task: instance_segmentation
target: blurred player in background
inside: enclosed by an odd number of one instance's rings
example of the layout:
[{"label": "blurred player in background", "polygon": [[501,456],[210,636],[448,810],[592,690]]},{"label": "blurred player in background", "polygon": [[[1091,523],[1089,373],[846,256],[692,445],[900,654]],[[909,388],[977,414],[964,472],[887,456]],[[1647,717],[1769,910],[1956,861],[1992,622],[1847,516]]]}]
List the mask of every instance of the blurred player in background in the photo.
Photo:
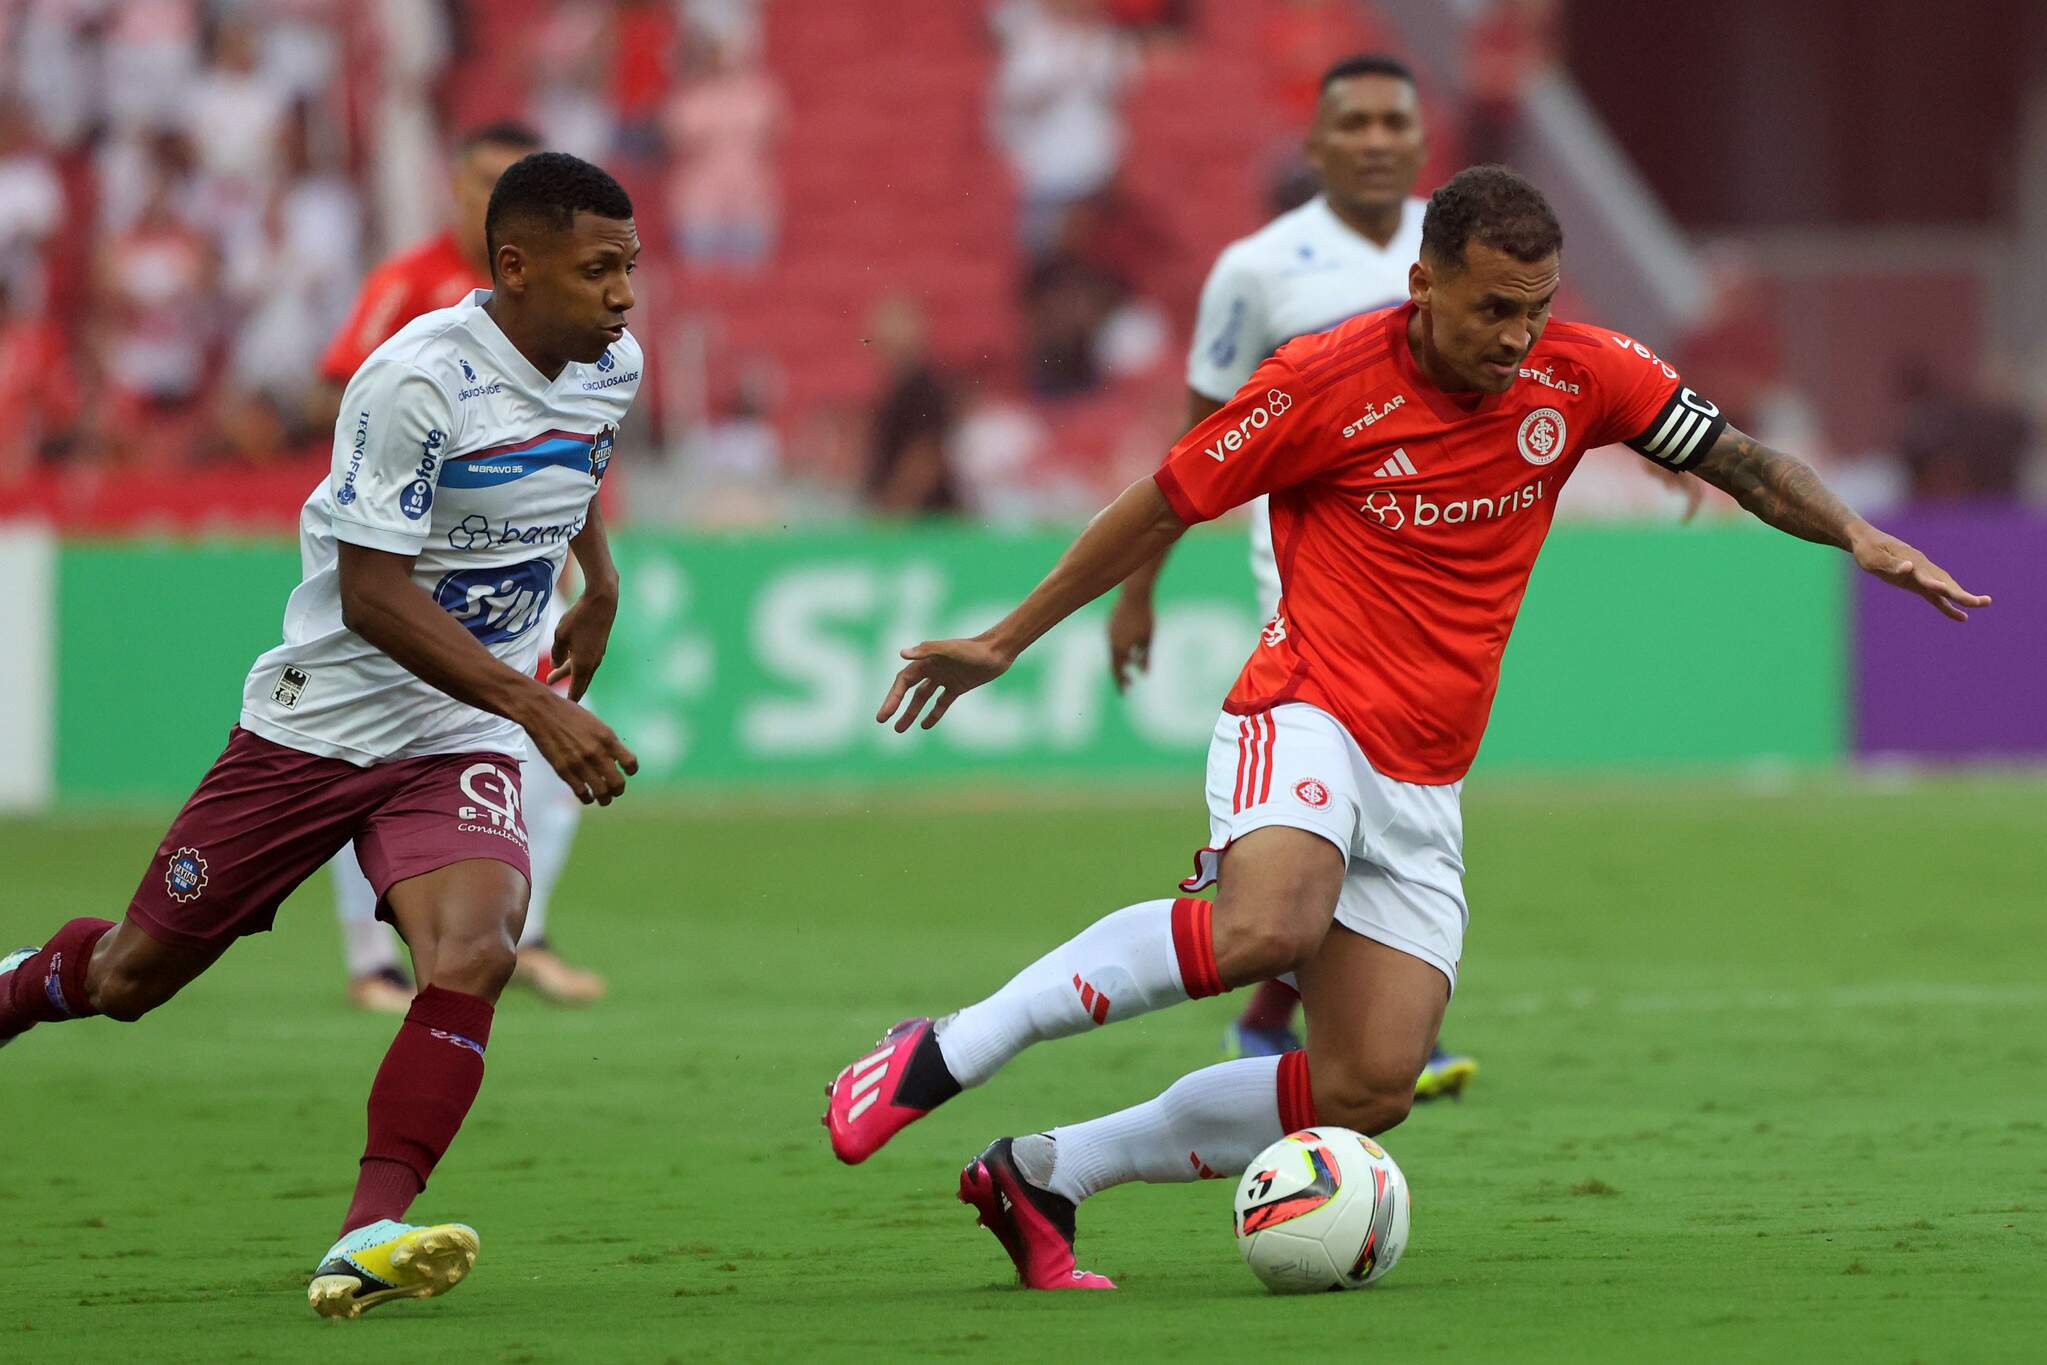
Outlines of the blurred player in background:
[{"label": "blurred player in background", "polygon": [[[1376,1135],[1406,1117],[1458,975],[1466,926],[1461,787],[1490,715],[1501,657],[1563,486],[1589,449],[1619,442],[1675,471],[1694,473],[1782,532],[1848,552],[1858,569],[1922,597],[1954,620],[1985,604],[1917,550],[1856,516],[1801,462],[1748,438],[1647,346],[1602,327],[1551,320],[1561,270],[1562,228],[1540,190],[1502,166],[1463,170],[1431,196],[1406,302],[1282,346],[1218,412],[1182,439],[1153,478],[1138,481],[1095,517],[1042,582],[983,635],[913,645],[876,718],[933,726],[962,695],[1001,676],[1030,644],[1202,522],[1268,494],[1285,593],[1223,705],[1210,747],[1206,794],[1211,836],[1180,896],[1122,907],[1029,965],[989,997],[942,1017],[905,1019],[833,1080],[825,1119],[836,1156],[858,1163],[934,1107],[987,1080],[1028,1047],[1293,971],[1310,1021],[1306,1050],[1221,1062],[1183,1077],[1154,1099],[1100,1118],[997,1140],[965,1165],[959,1189],[1032,1289],[1113,1289],[1111,1281],[1074,1265],[1076,1206],[1099,1191],[1128,1182],[1171,1183],[1237,1172],[1280,1135],[1324,1121]],[[1680,706],[1714,705],[1673,681]]]},{"label": "blurred player in background", "polygon": [[[305,502],[299,525],[304,576],[284,611],[284,642],[255,661],[227,746],[164,836],[121,922],[73,918],[42,945],[0,957],[0,1043],[38,1026],[98,1015],[133,1022],[171,999],[244,936],[269,930],[282,900],[353,841],[380,906],[406,937],[421,986],[369,1089],[366,1142],[338,1239],[316,1264],[307,1297],[322,1316],[350,1318],[381,1302],[440,1294],[466,1278],[480,1247],[472,1227],[403,1223],[479,1094],[496,999],[512,975],[530,875],[519,788],[527,744],[585,800],[609,804],[638,766],[616,735],[578,702],[603,659],[619,590],[597,494],[643,369],[639,344],[625,329],[638,241],[629,196],[604,170],[570,156],[541,152],[506,170],[488,204],[494,287],[412,321],[372,354],[346,388],[330,474]],[[567,698],[534,677],[547,603],[571,551],[588,584],[552,641]],[[304,1058],[325,1073],[354,1070],[345,1054]],[[530,535],[492,536],[492,525],[517,525]]]},{"label": "blurred player in background", "polygon": [[[342,388],[372,352],[417,315],[455,304],[490,283],[489,255],[485,242],[485,217],[492,190],[506,167],[540,148],[539,136],[522,124],[506,122],[480,127],[460,139],[451,173],[453,226],[378,265],[365,280],[351,314],[321,359],[325,427],[333,424]],[[555,1002],[577,1004],[600,1000],[607,988],[602,976],[567,963],[552,947],[546,933],[551,898],[572,849],[582,803],[544,767],[527,775],[524,812],[531,844],[532,888],[514,979]],[[396,937],[376,918],[376,897],[350,844],[332,863],[351,1002],[362,1008],[404,1015],[413,1000],[413,984],[401,966]],[[566,596],[558,587],[542,639],[551,639]],[[542,675],[552,663],[543,655]]]},{"label": "blurred player in background", "polygon": [[[1358,314],[1398,304],[1406,297],[1408,270],[1418,255],[1425,202],[1412,197],[1426,154],[1423,114],[1414,75],[1403,61],[1381,53],[1343,59],[1327,70],[1305,148],[1323,187],[1319,195],[1223,250],[1205,283],[1188,361],[1188,430],[1198,426],[1222,406],[1269,355],[1290,339],[1327,330]],[[1300,997],[1286,981],[1261,984],[1225,1034],[1225,1052],[1232,1056],[1273,1056],[1301,1046],[1291,1024]],[[1134,573],[1119,596],[1109,621],[1112,664],[1119,689],[1146,667],[1154,623],[1153,590],[1164,556]],[[1250,504],[1251,565],[1261,618],[1271,618],[1282,595],[1266,497]],[[1477,1069],[1473,1059],[1437,1048],[1416,1082],[1420,1100],[1459,1093]]]}]

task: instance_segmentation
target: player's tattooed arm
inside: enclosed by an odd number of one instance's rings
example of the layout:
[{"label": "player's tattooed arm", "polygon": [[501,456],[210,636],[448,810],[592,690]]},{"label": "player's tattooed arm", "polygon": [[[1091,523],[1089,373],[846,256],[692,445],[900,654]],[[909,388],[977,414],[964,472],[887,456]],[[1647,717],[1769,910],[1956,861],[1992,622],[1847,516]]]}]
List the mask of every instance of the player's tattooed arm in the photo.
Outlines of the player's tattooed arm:
[{"label": "player's tattooed arm", "polygon": [[1854,528],[1868,525],[1827,488],[1813,470],[1802,461],[1768,447],[1730,424],[1691,472],[1705,482],[1724,491],[1749,512],[1772,527],[1803,539],[1848,550]]},{"label": "player's tattooed arm", "polygon": [[1757,518],[1790,535],[1849,551],[1861,569],[1926,599],[1953,620],[1966,620],[1965,608],[1989,605],[1991,598],[1967,592],[1952,577],[1915,548],[1869,524],[1831,492],[1807,463],[1768,447],[1729,424],[1691,472],[1728,495]]}]

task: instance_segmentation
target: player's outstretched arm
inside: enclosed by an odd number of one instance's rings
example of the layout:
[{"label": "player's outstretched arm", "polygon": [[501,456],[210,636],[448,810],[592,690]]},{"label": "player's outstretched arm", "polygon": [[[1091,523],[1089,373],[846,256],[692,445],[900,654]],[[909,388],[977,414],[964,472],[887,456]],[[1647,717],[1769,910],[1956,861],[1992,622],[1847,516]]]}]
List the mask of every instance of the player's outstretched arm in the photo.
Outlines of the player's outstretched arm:
[{"label": "player's outstretched arm", "polygon": [[552,669],[547,680],[550,685],[568,677],[570,700],[581,701],[606,652],[619,601],[620,579],[609,549],[608,535],[597,498],[592,498],[583,528],[570,543],[584,580],[584,591],[559,621],[551,646]]},{"label": "player's outstretched arm", "polygon": [[1758,519],[1789,534],[1849,551],[1861,569],[1928,600],[1952,620],[1967,620],[1966,608],[1990,605],[1991,597],[1970,593],[1917,549],[1869,524],[1838,499],[1803,461],[1769,448],[1729,424],[1691,473],[1727,493]]},{"label": "player's outstretched arm", "polygon": [[[1164,551],[1137,567],[1124,581],[1109,616],[1108,627],[1112,676],[1119,691],[1125,690],[1134,676],[1147,670],[1150,647],[1155,626],[1154,589],[1168,553]],[[1190,387],[1188,394],[1186,431],[1192,431],[1225,405]]]},{"label": "player's outstretched arm", "polygon": [[1186,528],[1151,477],[1135,482],[1093,519],[1040,584],[996,626],[972,638],[923,642],[900,652],[909,663],[898,673],[876,717],[878,724],[893,721],[896,732],[906,732],[922,712],[925,730],[936,724],[959,696],[1000,676],[1027,647],[1064,618],[1124,580],[1137,567],[1162,555]]},{"label": "player's outstretched arm", "polygon": [[411,579],[413,557],[345,542],[339,544],[340,595],[345,626],[446,696],[517,722],[533,739],[541,754],[585,803],[607,804],[624,790],[626,777],[637,771],[637,760],[606,724],[589,711],[561,697],[534,678],[501,662]]}]

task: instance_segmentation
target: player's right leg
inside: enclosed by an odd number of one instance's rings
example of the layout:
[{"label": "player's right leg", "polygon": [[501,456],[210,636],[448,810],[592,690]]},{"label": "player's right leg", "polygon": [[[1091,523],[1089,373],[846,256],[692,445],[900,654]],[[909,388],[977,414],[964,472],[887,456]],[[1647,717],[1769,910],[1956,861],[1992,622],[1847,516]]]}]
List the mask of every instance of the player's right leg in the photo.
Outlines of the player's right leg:
[{"label": "player's right leg", "polygon": [[[1293,705],[1250,717],[1222,716],[1211,747],[1207,782],[1213,845],[1197,857],[1197,873],[1182,888],[1197,891],[1216,879],[1227,848],[1238,890],[1213,904],[1190,897],[1145,902],[1118,910],[1020,972],[992,996],[941,1019],[913,1018],[897,1025],[831,1082],[825,1120],[836,1156],[851,1165],[863,1161],[905,1127],[951,1097],[984,1082],[1025,1047],[1284,973],[1318,946],[1330,923],[1348,852],[1359,842],[1359,804],[1349,780],[1348,742],[1334,719],[1312,707]],[[1310,772],[1322,773],[1312,805],[1289,793]]]},{"label": "player's right leg", "polygon": [[1274,827],[1255,831],[1232,850],[1240,893],[1211,902],[1190,897],[1147,902],[1119,909],[1027,967],[991,996],[937,1021],[922,1017],[899,1024],[873,1050],[844,1069],[832,1084],[825,1119],[836,1154],[850,1165],[864,1160],[901,1129],[964,1089],[980,1085],[1025,1048],[1269,977],[1313,950],[1327,931],[1344,871],[1344,856],[1330,841],[1298,829]]},{"label": "player's right leg", "polygon": [[236,938],[268,929],[281,900],[346,841],[353,810],[344,792],[354,766],[289,750],[236,727],[222,753],[166,832],[120,924],[82,917],[63,925],[43,946],[0,979],[0,1040],[12,1039],[35,1025],[93,1016],[133,1022],[165,1002],[210,966]]}]

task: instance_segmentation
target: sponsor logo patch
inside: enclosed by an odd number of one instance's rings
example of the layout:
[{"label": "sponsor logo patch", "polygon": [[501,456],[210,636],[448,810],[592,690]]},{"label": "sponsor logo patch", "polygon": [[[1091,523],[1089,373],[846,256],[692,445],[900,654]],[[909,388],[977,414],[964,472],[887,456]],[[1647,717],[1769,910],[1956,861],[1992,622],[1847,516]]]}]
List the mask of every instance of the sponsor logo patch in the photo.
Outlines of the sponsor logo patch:
[{"label": "sponsor logo patch", "polygon": [[363,462],[369,431],[370,414],[366,410],[359,413],[358,423],[353,436],[352,448],[342,484],[336,494],[336,502],[342,506],[349,506],[356,500],[357,494],[355,483]]},{"label": "sponsor logo patch", "polygon": [[198,899],[208,884],[207,862],[195,848],[181,847],[172,856],[167,864],[165,876],[167,891],[171,898],[182,903]]},{"label": "sponsor logo patch", "polygon": [[523,845],[527,839],[520,820],[520,796],[518,786],[496,764],[476,763],[465,769],[458,782],[467,800],[457,807],[458,828],[464,832],[478,832],[498,835]]},{"label": "sponsor logo patch", "polygon": [[1404,405],[1406,401],[1404,394],[1395,394],[1385,404],[1376,406],[1368,403],[1360,416],[1343,428],[1341,433],[1347,438],[1352,437],[1383,419]]},{"label": "sponsor logo patch", "polygon": [[1262,430],[1275,418],[1289,411],[1294,402],[1289,394],[1276,388],[1268,391],[1265,403],[1253,409],[1239,420],[1235,426],[1222,432],[1213,444],[1205,448],[1204,453],[1219,463],[1224,461],[1227,455],[1243,448],[1255,432]]},{"label": "sponsor logo patch", "polygon": [[285,666],[272,693],[272,701],[288,710],[295,708],[309,682],[309,674],[294,666]]},{"label": "sponsor logo patch", "polygon": [[494,644],[520,637],[541,621],[553,589],[554,563],[547,559],[533,559],[517,565],[449,572],[436,583],[433,594],[437,603],[483,644]]}]

